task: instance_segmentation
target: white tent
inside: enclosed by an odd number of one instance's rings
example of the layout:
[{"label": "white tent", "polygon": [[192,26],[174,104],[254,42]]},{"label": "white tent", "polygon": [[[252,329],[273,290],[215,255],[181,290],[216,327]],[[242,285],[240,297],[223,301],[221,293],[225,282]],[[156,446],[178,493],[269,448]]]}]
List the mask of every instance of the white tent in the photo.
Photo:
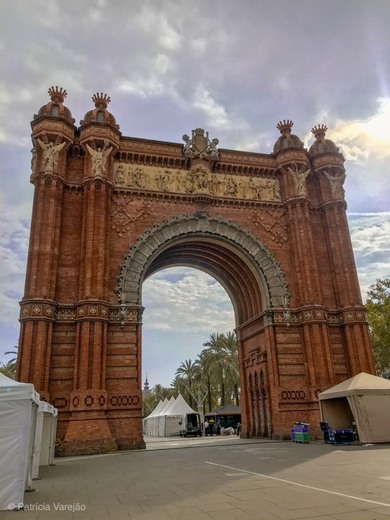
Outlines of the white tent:
[{"label": "white tent", "polygon": [[36,434],[35,436],[33,460],[32,475],[33,478],[39,478],[39,467],[44,466],[53,465],[54,463],[55,442],[58,410],[45,401],[40,401],[38,410]]},{"label": "white tent", "polygon": [[[145,435],[152,436],[158,436],[159,424],[159,416],[163,411],[163,410],[167,408],[171,402],[166,397],[164,401],[160,401],[156,407],[149,416],[144,419],[143,423],[143,427]],[[171,400],[175,398],[172,397]]]},{"label": "white tent", "polygon": [[162,437],[172,436],[180,434],[180,431],[186,429],[186,418],[188,414],[197,414],[185,401],[180,393],[177,398],[159,415],[159,430],[158,435]]},{"label": "white tent", "polygon": [[328,422],[329,426],[336,429],[350,428],[355,421],[360,442],[369,443],[390,442],[390,380],[364,373],[361,373],[319,394],[319,400],[322,419]]},{"label": "white tent", "polygon": [[24,501],[24,490],[32,487],[32,460],[39,402],[39,395],[35,390],[33,385],[29,383],[20,383],[8,378],[0,373],[0,505],[0,510],[6,510],[10,504],[15,504],[15,507],[22,506]]}]

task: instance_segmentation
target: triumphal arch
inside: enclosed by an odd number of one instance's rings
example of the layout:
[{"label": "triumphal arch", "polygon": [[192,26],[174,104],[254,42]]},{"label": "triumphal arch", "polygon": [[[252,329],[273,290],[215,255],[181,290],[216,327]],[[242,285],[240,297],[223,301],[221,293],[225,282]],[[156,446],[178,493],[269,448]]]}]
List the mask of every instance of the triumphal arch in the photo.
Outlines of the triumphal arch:
[{"label": "triumphal arch", "polygon": [[242,436],[285,438],[295,420],[309,422],[315,433],[319,419],[317,393],[361,371],[375,373],[347,222],[343,184],[345,179],[344,160],[336,145],[327,138],[325,125],[313,127],[314,141],[308,150],[292,131],[293,122],[285,120],[276,125],[280,132],[272,151],[263,154],[219,148],[219,140],[198,127],[184,135],[181,143],[122,136],[115,118],[107,109],[110,98],[102,94],[93,95],[93,107],[77,127],[69,109],[64,105],[66,90],[52,86],[49,100],[32,120],[32,182],[35,188],[25,290],[20,313],[21,330],[18,380],[32,382],[43,397],[59,409],[58,454],[92,453],[144,447],[142,432],[141,352],[142,332],[142,283],[161,268],[180,265],[197,267],[217,279],[229,294],[235,313],[241,380]]}]

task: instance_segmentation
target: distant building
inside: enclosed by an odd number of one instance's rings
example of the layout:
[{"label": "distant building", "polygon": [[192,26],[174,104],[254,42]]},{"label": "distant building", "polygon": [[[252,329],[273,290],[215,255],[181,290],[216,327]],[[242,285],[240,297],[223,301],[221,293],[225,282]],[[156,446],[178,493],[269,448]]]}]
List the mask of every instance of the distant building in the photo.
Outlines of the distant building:
[{"label": "distant building", "polygon": [[142,392],[143,400],[151,394],[151,390],[150,389],[148,380],[146,374],[146,378],[144,383],[144,387]]}]

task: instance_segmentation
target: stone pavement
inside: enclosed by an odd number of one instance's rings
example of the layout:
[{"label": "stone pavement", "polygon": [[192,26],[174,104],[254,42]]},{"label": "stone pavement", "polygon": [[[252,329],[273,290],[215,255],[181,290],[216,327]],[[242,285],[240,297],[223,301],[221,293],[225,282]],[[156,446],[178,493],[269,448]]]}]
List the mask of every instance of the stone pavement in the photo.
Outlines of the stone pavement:
[{"label": "stone pavement", "polygon": [[198,439],[188,438],[148,439],[146,450],[124,452],[93,456],[56,459],[56,465],[41,472],[41,480],[34,481],[37,491],[25,495],[26,510],[0,512],[1,520],[183,520],[373,520],[390,519],[390,445],[362,446],[332,446],[317,442],[298,444],[287,441],[265,441],[218,437],[204,438]]}]

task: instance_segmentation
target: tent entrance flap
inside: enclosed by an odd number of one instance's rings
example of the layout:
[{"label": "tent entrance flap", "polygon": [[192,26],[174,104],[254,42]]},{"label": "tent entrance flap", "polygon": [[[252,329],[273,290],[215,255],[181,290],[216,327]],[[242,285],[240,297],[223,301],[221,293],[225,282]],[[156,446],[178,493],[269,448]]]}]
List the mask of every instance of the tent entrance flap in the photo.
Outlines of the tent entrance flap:
[{"label": "tent entrance flap", "polygon": [[390,442],[390,380],[364,373],[360,373],[345,381],[320,393],[318,397],[323,420],[328,422],[329,426],[337,429],[350,428],[354,421],[356,425],[359,441],[363,443],[371,443]]},{"label": "tent entrance flap", "polygon": [[324,421],[327,421],[330,426],[335,429],[340,429],[351,428],[352,424],[354,421],[354,416],[349,403],[347,397],[342,397],[338,398],[330,399],[321,402],[321,407],[322,417]]}]

